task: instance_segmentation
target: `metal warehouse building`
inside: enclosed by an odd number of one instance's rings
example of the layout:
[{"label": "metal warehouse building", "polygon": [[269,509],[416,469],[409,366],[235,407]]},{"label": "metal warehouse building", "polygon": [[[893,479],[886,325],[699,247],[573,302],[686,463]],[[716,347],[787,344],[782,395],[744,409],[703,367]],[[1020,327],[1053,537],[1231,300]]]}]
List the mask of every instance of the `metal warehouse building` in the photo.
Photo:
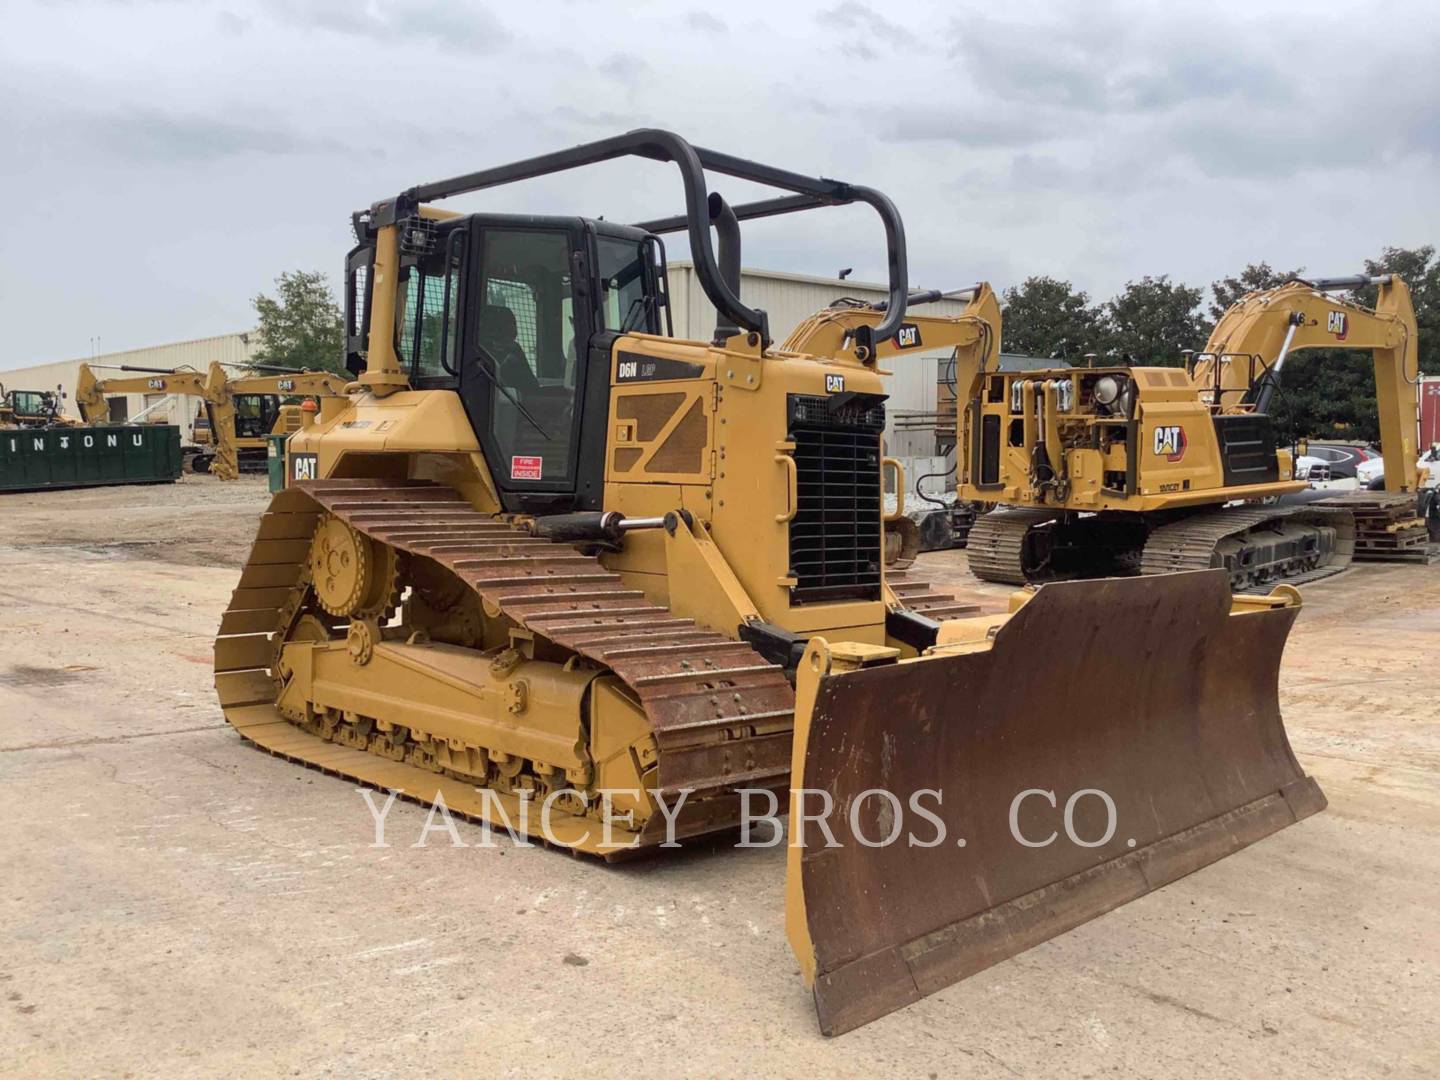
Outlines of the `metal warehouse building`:
[{"label": "metal warehouse building", "polygon": [[[885,285],[746,268],[742,274],[742,296],[746,304],[767,310],[774,339],[781,342],[801,320],[843,296],[876,301],[887,297]],[[259,334],[247,331],[100,355],[87,360],[100,378],[122,377],[121,365],[166,369],[191,368],[202,372],[213,359],[236,369],[244,368],[259,348]],[[888,449],[898,457],[925,456],[934,453],[934,438],[925,431],[894,431],[895,413],[902,411],[935,411],[938,362],[947,352],[921,353],[891,362]],[[669,285],[675,333],[684,338],[708,340],[713,332],[716,316],[689,261],[675,260],[669,264]],[[111,397],[111,419],[120,423],[156,406],[145,419],[179,425],[183,439],[189,441],[199,402],[189,398],[164,401],[165,394],[134,394]],[[67,411],[74,413],[73,394],[82,358],[0,372],[0,379],[9,389],[30,390],[60,389],[66,396]],[[963,301],[945,300],[924,306],[927,314],[956,314],[964,309]]]},{"label": "metal warehouse building", "polygon": [[[102,354],[89,358],[80,358],[0,371],[0,381],[10,390],[58,390],[64,394],[67,414],[77,415],[73,397],[81,364],[88,362],[99,379],[134,377],[136,373],[121,370],[122,366],[205,371],[213,359],[237,371],[243,370],[259,346],[259,335],[252,330],[181,342]],[[145,420],[178,425],[183,442],[191,441],[194,418],[200,407],[200,400],[192,398],[172,398],[164,394],[131,393],[109,396],[112,422],[124,422],[154,407]]]}]

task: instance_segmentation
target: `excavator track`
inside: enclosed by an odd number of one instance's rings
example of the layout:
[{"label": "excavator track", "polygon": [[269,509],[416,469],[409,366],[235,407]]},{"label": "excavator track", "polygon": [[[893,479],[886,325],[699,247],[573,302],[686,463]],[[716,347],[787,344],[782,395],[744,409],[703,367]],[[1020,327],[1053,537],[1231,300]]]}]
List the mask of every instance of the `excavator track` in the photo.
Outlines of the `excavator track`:
[{"label": "excavator track", "polygon": [[[1297,584],[1329,577],[1347,568],[1356,552],[1355,518],[1347,510],[1309,505],[1302,507],[1232,507],[1199,513],[1150,529],[1139,557],[1138,573],[1148,575],[1213,568],[1218,544],[1273,525],[1326,526],[1336,529],[1335,549],[1323,560],[1289,558],[1273,566],[1260,560],[1257,545],[1244,545],[1240,565],[1231,567],[1232,585],[1236,590],[1281,582]],[[1057,513],[1036,509],[1001,509],[979,517],[971,531],[968,552],[972,573],[983,580],[1022,585],[1029,582],[1024,565],[1025,538],[1031,529],[1057,519]]]},{"label": "excavator track", "polygon": [[971,572],[982,580],[1023,586],[1028,583],[1023,564],[1023,551],[1025,538],[1030,529],[1059,517],[1055,512],[1035,509],[997,509],[978,517],[969,530],[967,553]]},{"label": "excavator track", "polygon": [[1232,589],[1240,589],[1271,583],[1299,584],[1331,576],[1347,569],[1355,553],[1355,522],[1350,512],[1336,509],[1314,509],[1312,504],[1302,507],[1234,507],[1205,512],[1151,530],[1141,556],[1140,572],[1145,575],[1212,568],[1218,544],[1227,539],[1237,538],[1274,524],[1327,526],[1336,529],[1335,547],[1328,560],[1317,565],[1307,565],[1309,560],[1291,565],[1282,563],[1278,570],[1262,564],[1248,569],[1231,568]]},{"label": "excavator track", "polygon": [[[794,692],[782,668],[765,660],[746,643],[725,637],[646,599],[598,561],[565,544],[534,537],[513,522],[476,511],[450,488],[425,481],[323,480],[297,485],[273,499],[222,623],[215,647],[216,684],[226,719],[251,744],[285,758],[428,804],[442,797],[451,813],[490,824],[494,802],[480,798],[472,784],[391,742],[377,731],[365,737],[346,725],[343,744],[288,719],[278,709],[281,651],[310,595],[308,552],[316,528],[327,513],[364,535],[407,556],[428,558],[446,568],[477,595],[485,611],[574,654],[619,679],[644,710],[657,745],[658,791],[671,807],[682,790],[688,793],[676,817],[674,836],[684,838],[733,828],[740,822],[740,788],[773,790],[782,806],[789,779]],[[662,815],[656,813],[629,845],[596,848],[584,817],[561,815],[546,839],[612,860],[667,839]],[[907,605],[933,618],[950,618],[976,611],[916,579],[901,583]],[[504,794],[498,801],[513,821],[523,796]]]}]

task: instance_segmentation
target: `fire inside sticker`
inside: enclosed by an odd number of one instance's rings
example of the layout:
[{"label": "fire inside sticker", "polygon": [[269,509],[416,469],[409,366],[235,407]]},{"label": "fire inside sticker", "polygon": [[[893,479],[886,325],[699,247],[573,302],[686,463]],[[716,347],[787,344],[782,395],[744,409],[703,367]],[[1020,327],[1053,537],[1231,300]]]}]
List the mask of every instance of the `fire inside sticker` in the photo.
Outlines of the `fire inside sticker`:
[{"label": "fire inside sticker", "polygon": [[511,479],[516,480],[542,480],[543,462],[543,456],[511,456]]}]

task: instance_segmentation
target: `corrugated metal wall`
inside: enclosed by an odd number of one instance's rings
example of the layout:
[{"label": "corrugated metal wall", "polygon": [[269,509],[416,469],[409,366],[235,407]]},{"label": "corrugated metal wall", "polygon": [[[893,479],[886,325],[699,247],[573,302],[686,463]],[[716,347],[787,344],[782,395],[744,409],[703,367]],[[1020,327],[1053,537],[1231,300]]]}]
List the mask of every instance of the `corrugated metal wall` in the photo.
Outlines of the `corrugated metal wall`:
[{"label": "corrugated metal wall", "polygon": [[[840,297],[850,296],[865,300],[886,298],[889,290],[882,284],[813,277],[752,269],[742,270],[741,293],[744,303],[768,312],[773,339],[782,341],[802,320]],[[924,432],[895,432],[893,415],[898,411],[935,411],[939,360],[950,356],[948,351],[923,353],[895,360],[891,366],[886,440],[890,453],[897,456],[926,456],[935,452],[934,436]],[[690,261],[676,260],[669,263],[669,281],[676,336],[708,341],[714,330],[715,309],[705,296]],[[957,315],[966,307],[963,301],[945,300],[924,306],[924,314]]]},{"label": "corrugated metal wall", "polygon": [[[194,340],[103,354],[87,361],[98,378],[129,378],[138,374],[121,371],[122,365],[174,370],[187,367],[203,372],[213,359],[230,367],[243,368],[258,348],[258,333],[247,331]],[[9,370],[0,370],[0,381],[10,390],[60,390],[65,394],[66,412],[73,416],[79,414],[72,400],[80,366],[87,358],[81,358]],[[180,427],[183,442],[191,440],[194,416],[200,404],[196,398],[174,398],[145,418],[150,421],[175,424]],[[137,417],[154,399],[153,395],[133,393],[124,396],[123,419]]]}]

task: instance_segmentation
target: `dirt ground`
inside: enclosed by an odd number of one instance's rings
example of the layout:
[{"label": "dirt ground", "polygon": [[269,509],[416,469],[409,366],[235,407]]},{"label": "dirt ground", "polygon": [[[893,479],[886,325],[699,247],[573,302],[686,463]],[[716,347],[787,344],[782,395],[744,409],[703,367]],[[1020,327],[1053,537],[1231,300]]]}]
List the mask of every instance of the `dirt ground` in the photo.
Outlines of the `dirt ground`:
[{"label": "dirt ground", "polygon": [[[187,477],[177,486],[0,496],[0,925],[0,1072],[10,1075],[642,1075],[1041,1076],[1435,1076],[1440,1065],[1440,707],[1440,566],[1367,565],[1312,586],[1285,656],[1281,698],[1295,751],[1331,801],[1327,812],[904,1010],[835,1040],[822,1039],[782,931],[784,851],[716,848],[609,868],[541,849],[451,847],[442,836],[417,849],[424,811],[399,803],[389,817],[389,847],[375,848],[371,815],[353,786],[255,752],[226,728],[210,689],[210,642],[266,496],[261,481]],[[958,552],[923,557],[925,569],[995,604],[1006,590],[973,585]]]}]

